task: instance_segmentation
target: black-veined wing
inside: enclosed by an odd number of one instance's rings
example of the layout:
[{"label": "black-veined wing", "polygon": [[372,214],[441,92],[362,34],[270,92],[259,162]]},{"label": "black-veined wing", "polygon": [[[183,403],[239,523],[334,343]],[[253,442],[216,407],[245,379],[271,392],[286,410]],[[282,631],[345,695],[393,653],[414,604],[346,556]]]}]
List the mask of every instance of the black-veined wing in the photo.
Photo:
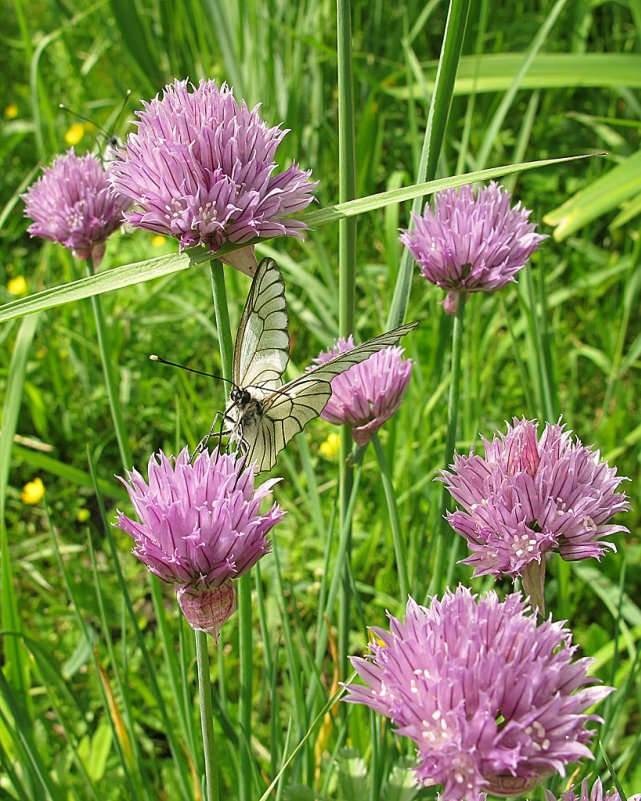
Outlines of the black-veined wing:
[{"label": "black-veined wing", "polygon": [[240,420],[240,432],[246,448],[248,462],[255,462],[258,472],[271,469],[275,463],[278,454],[295,435],[302,431],[306,424],[320,415],[331,396],[331,379],[367,359],[382,349],[396,344],[400,338],[417,326],[418,322],[413,322],[383,334],[338,355],[332,359],[311,369],[273,392],[262,400],[260,412],[245,421]]},{"label": "black-veined wing", "polygon": [[275,389],[281,386],[283,374],[289,359],[289,344],[287,311],[286,306],[284,280],[278,267],[272,259],[267,258],[262,260],[254,276],[238,329],[234,350],[233,367],[233,380],[236,386],[245,387],[256,386],[267,389]]}]

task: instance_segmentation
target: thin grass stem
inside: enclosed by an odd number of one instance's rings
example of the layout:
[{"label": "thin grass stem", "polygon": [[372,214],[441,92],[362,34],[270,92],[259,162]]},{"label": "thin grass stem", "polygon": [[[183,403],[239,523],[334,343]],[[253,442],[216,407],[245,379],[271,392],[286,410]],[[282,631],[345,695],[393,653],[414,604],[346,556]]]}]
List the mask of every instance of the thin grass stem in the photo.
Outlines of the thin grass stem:
[{"label": "thin grass stem", "polygon": [[400,525],[400,520],[394,487],[389,465],[383,448],[377,435],[373,439],[374,448],[379,464],[385,497],[387,504],[399,582],[400,597],[402,605],[406,602],[409,590],[409,585],[407,565],[407,551]]},{"label": "thin grass stem", "polygon": [[[356,198],[356,164],[351,32],[351,0],[337,0],[338,113],[339,153],[339,203]],[[347,566],[351,560],[351,515],[346,514],[353,483],[353,469],[346,464],[351,448],[351,437],[349,427],[343,426],[341,433],[339,475],[340,523],[347,528],[347,553],[340,600],[340,622],[338,635],[339,653],[339,663],[342,674],[346,676],[349,632],[351,620],[351,591]],[[355,302],[356,242],[356,219],[339,220],[339,335],[345,338],[354,332]]]}]

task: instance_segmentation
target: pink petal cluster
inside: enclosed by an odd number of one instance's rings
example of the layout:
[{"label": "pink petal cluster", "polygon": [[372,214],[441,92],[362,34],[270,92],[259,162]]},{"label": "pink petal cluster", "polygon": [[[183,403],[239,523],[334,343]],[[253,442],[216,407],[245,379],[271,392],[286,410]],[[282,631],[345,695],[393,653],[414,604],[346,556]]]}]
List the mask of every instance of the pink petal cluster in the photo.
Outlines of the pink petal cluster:
[{"label": "pink petal cluster", "polygon": [[514,796],[529,791],[555,770],[564,775],[566,764],[592,756],[587,746],[593,734],[585,725],[599,718],[584,711],[609,694],[612,688],[591,686],[595,680],[586,674],[590,659],[572,660],[576,650],[568,629],[550,620],[537,624],[521,594],[511,594],[501,603],[493,592],[479,599],[461,585],[454,593],[448,591],[441,601],[432,597],[428,608],[409,599],[403,623],[390,615],[390,631],[374,628],[369,659],[354,657],[351,662],[367,686],[349,685],[347,701],[364,704],[390,718],[399,734],[413,739],[418,751],[417,781],[423,786],[442,785],[443,801],[476,800],[481,791],[500,796]]},{"label": "pink petal cluster", "polygon": [[464,508],[446,515],[452,527],[466,539],[473,554],[463,562],[475,566],[474,576],[486,574],[520,576],[531,562],[540,563],[546,553],[556,551],[567,561],[601,556],[608,549],[616,550],[615,545],[604,539],[614,533],[628,531],[623,525],[609,522],[614,514],[630,509],[626,494],[616,491],[624,478],[600,459],[600,453],[584,446],[559,424],[547,424],[539,439],[536,420],[515,419],[505,435],[496,434],[491,442],[482,438],[486,454],[483,458],[472,451],[469,456],[456,456],[450,471],[443,471],[441,478],[452,496]]},{"label": "pink petal cluster", "polygon": [[[621,801],[621,796],[615,788],[604,793],[602,784],[600,779],[596,780],[590,790],[588,786],[588,780],[585,778],[580,787],[579,795],[577,795],[575,788],[571,788],[562,794],[559,801]],[[547,801],[556,801],[555,796],[547,789],[545,793]],[[631,796],[627,796],[628,801],[639,801],[641,795],[637,795]]]},{"label": "pink petal cluster", "polygon": [[98,159],[90,154],[78,157],[72,147],[66,154],[56,158],[51,167],[44,169],[44,173],[22,197],[26,204],[25,215],[34,221],[28,228],[30,235],[41,237],[61,244],[70,249],[77,258],[85,259],[92,255],[100,258],[106,239],[123,223],[123,212],[130,204],[129,199],[113,191],[110,186],[107,173]]},{"label": "pink petal cluster", "polygon": [[129,534],[135,542],[133,553],[158,577],[177,586],[177,596],[182,609],[192,627],[217,636],[222,625],[235,609],[235,593],[231,581],[246,573],[270,548],[265,535],[285,516],[276,503],[263,515],[260,511],[261,502],[268,496],[278,479],[269,480],[256,489],[253,466],[247,467],[233,455],[202,452],[192,464],[186,447],[175,459],[160,452],[149,459],[147,482],[136,469],[127,473],[127,481],[123,480],[140,523],[119,512],[116,525]]},{"label": "pink petal cluster", "polygon": [[276,149],[288,131],[277,127],[269,128],[259,115],[258,106],[250,111],[244,102],[238,103],[227,85],[218,86],[213,80],[202,80],[197,88],[185,80],[166,85],[163,95],[143,104],[144,110],[139,112],[138,133],[131,133],[111,171],[113,186],[133,201],[138,208],[127,215],[127,220],[135,226],[179,239],[181,248],[203,244],[214,254],[225,242],[244,243],[258,237],[285,235],[299,236],[306,225],[288,216],[305,208],[312,200],[316,183],[309,181],[310,171],[303,171],[295,163],[281,173],[276,173]]},{"label": "pink petal cluster", "polygon": [[445,312],[455,313],[458,306],[458,297],[462,293],[495,291],[507,283],[515,280],[514,276],[524,265],[545,237],[535,233],[536,225],[528,222],[530,212],[519,204],[511,208],[511,194],[493,181],[488,187],[480,189],[475,197],[471,186],[437,192],[434,197],[434,211],[427,203],[423,216],[412,214],[412,228],[403,232],[400,238],[420,267],[424,278],[448,292],[444,304]]},{"label": "pink petal cluster", "polygon": [[[368,443],[385,422],[392,417],[400,405],[409,382],[413,363],[402,358],[404,351],[402,347],[388,347],[374,354],[366,360],[335,377],[331,383],[332,394],[321,415],[323,419],[338,425],[347,424],[352,428],[352,437],[360,448]],[[323,352],[313,360],[315,364],[323,364],[338,355],[354,348],[353,338],[350,334],[349,339],[339,338],[333,348]]]}]

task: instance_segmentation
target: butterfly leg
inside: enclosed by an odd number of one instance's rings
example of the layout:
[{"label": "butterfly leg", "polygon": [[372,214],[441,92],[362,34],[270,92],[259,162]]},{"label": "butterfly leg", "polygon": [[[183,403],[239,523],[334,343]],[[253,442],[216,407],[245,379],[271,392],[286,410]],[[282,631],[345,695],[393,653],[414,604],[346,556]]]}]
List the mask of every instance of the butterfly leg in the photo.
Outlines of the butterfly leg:
[{"label": "butterfly leg", "polygon": [[[223,436],[227,436],[231,433],[233,429],[227,429],[223,430],[224,425],[227,420],[232,420],[226,412],[217,412],[212,423],[210,430],[200,441],[191,455],[191,461],[193,461],[196,456],[207,449],[210,440],[216,438],[220,440]],[[216,430],[220,420],[220,430],[216,432]]]}]

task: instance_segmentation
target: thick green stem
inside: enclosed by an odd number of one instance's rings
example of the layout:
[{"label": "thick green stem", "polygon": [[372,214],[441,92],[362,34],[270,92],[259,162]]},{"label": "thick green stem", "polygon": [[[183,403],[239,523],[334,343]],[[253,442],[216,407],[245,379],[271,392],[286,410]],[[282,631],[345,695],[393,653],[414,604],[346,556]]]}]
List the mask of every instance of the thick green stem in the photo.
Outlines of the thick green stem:
[{"label": "thick green stem", "polygon": [[[416,184],[435,179],[438,162],[445,136],[458,66],[463,46],[470,7],[470,0],[450,0],[446,24],[422,148]],[[413,258],[406,247],[402,255],[391,305],[387,321],[387,328],[399,327],[404,321],[408,306],[413,270]],[[418,214],[423,209],[424,197],[417,197],[412,204],[412,211]]]},{"label": "thick green stem", "polygon": [[[339,202],[350,200],[356,196],[356,161],[351,37],[351,0],[337,0],[338,115],[339,153]],[[340,600],[339,659],[342,675],[347,675],[347,657],[349,633],[351,621],[351,592],[349,576],[351,560],[351,515],[347,513],[353,482],[353,470],[346,464],[351,448],[351,436],[348,427],[344,425],[341,435],[339,478],[340,525],[347,527],[347,552]],[[345,338],[354,332],[356,252],[356,219],[339,220],[339,334]]]},{"label": "thick green stem", "polygon": [[388,512],[391,528],[399,582],[400,597],[402,605],[406,603],[409,590],[409,586],[407,566],[407,555],[406,548],[402,533],[395,492],[389,467],[384,450],[377,435],[373,438],[374,447],[379,464],[384,491],[388,508]]},{"label": "thick green stem", "polygon": [[[100,296],[94,295],[91,299],[99,348],[110,409],[122,465],[126,470],[130,470],[134,464],[126,434],[123,415],[119,397],[118,384],[111,356],[106,324],[103,316]],[[94,276],[94,266],[90,256],[86,261],[87,275]]]},{"label": "thick green stem", "polygon": [[206,784],[206,801],[219,801],[220,797],[213,724],[211,679],[210,674],[207,634],[201,631],[196,631],[195,635],[201,722]]},{"label": "thick green stem", "polygon": [[[466,293],[461,293],[458,299],[458,307],[454,321],[452,340],[451,369],[448,403],[446,445],[444,457],[444,468],[452,464],[456,441],[460,392],[461,358],[463,339],[463,330],[466,300]],[[438,536],[436,542],[434,566],[428,592],[432,593],[443,589],[441,575],[443,571],[445,547],[452,534],[445,518],[450,496],[448,491],[444,485],[442,494],[440,523]]]},{"label": "thick green stem", "polygon": [[[246,574],[237,581],[238,595],[240,679],[239,702],[239,725],[240,733],[239,766],[239,801],[252,801],[252,765],[250,745],[251,739],[252,690],[253,678],[253,630],[252,621],[251,574]],[[223,377],[228,380],[232,380],[232,370],[233,348],[226,293],[224,270],[222,263],[217,260],[211,260],[212,291],[218,334]]]},{"label": "thick green stem", "polygon": [[212,259],[210,265],[212,292],[219,344],[223,377],[228,381],[232,379],[232,369],[233,347],[228,308],[223,264],[218,260]]}]

